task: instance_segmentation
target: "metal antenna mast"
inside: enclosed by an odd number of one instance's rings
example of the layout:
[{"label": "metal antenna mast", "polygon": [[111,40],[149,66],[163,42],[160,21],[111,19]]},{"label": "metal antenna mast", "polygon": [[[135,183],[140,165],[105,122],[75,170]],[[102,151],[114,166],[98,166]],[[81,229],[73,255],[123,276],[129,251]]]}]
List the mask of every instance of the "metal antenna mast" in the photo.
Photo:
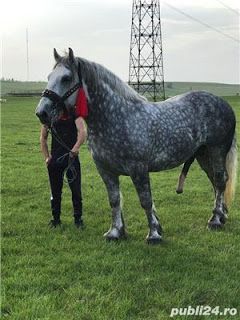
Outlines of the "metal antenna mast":
[{"label": "metal antenna mast", "polygon": [[129,75],[129,84],[138,92],[155,101],[165,99],[164,79],[163,68],[162,41],[161,27],[160,10],[160,0],[133,0],[132,11],[131,41],[130,46]]},{"label": "metal antenna mast", "polygon": [[27,72],[27,81],[29,81],[29,43],[28,32],[28,28],[26,28],[26,56]]}]

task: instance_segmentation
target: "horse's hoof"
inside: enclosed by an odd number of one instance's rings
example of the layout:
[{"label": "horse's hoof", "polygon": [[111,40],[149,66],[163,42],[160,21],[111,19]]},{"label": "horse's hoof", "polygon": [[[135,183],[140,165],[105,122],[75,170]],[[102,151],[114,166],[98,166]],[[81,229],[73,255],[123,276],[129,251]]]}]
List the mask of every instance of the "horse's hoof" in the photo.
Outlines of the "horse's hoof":
[{"label": "horse's hoof", "polygon": [[107,242],[117,242],[121,239],[120,238],[108,236],[104,236]]},{"label": "horse's hoof", "polygon": [[214,208],[212,217],[208,220],[208,229],[213,230],[218,230],[222,229],[223,226],[226,221],[226,218],[227,216],[221,212],[216,211]]},{"label": "horse's hoof", "polygon": [[152,244],[153,245],[161,243],[163,240],[161,235],[155,232],[154,234],[150,235],[147,236],[146,241],[148,244]]},{"label": "horse's hoof", "polygon": [[209,222],[207,228],[210,230],[221,230],[223,228],[223,224],[221,223],[219,223]]},{"label": "horse's hoof", "polygon": [[122,239],[126,239],[126,234],[124,230],[124,229],[119,230],[116,228],[112,228],[114,229],[110,229],[109,231],[104,234],[104,238],[105,237],[107,241],[117,241]]},{"label": "horse's hoof", "polygon": [[221,224],[223,224],[223,226],[226,222],[228,218],[229,217],[225,214],[221,216],[220,219]]},{"label": "horse's hoof", "polygon": [[157,245],[161,243],[162,243],[163,240],[161,236],[160,238],[147,238],[146,240],[147,244],[153,245]]}]

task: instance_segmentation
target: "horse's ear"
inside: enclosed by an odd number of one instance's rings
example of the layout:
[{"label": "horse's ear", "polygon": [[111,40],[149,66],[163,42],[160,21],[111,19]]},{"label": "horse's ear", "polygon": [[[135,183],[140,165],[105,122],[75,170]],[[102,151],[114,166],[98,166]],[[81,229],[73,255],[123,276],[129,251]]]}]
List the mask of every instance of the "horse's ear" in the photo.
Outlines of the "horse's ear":
[{"label": "horse's ear", "polygon": [[58,62],[60,60],[61,56],[58,54],[56,49],[54,47],[54,57],[56,62]]},{"label": "horse's ear", "polygon": [[69,50],[69,59],[70,63],[74,63],[75,60],[73,51],[70,47]]}]

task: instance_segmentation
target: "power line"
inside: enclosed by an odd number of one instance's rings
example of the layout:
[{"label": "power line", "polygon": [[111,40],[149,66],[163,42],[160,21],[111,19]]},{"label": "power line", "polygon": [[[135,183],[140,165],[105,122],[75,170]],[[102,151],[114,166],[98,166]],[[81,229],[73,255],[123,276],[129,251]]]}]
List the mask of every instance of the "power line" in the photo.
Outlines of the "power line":
[{"label": "power line", "polygon": [[164,2],[165,4],[166,5],[175,11],[183,15],[196,22],[197,22],[202,25],[228,38],[238,43],[240,43],[240,41],[238,39],[231,36],[210,25],[209,24],[202,21],[197,18],[194,17],[175,7],[169,4]]},{"label": "power line", "polygon": [[216,1],[226,8],[228,9],[239,16],[239,11],[234,9],[227,5],[223,2],[220,0],[216,0]]}]

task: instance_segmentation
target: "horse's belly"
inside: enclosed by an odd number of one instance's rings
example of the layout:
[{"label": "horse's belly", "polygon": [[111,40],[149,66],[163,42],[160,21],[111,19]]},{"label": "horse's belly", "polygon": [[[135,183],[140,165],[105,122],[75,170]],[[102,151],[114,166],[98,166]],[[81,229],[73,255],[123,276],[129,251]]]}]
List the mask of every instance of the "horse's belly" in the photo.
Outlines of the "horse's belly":
[{"label": "horse's belly", "polygon": [[164,159],[162,160],[157,159],[157,160],[150,162],[148,168],[149,168],[148,171],[151,172],[157,172],[172,169],[182,164],[193,155],[188,155],[190,156],[186,159],[182,160],[171,160],[165,161]]},{"label": "horse's belly", "polygon": [[171,135],[165,140],[161,139],[160,144],[156,143],[156,145],[153,149],[151,160],[149,163],[149,171],[159,171],[164,170],[171,169],[180,165],[190,158],[197,150],[201,144],[201,140],[195,137],[190,133],[185,130],[183,135],[180,131]]}]

